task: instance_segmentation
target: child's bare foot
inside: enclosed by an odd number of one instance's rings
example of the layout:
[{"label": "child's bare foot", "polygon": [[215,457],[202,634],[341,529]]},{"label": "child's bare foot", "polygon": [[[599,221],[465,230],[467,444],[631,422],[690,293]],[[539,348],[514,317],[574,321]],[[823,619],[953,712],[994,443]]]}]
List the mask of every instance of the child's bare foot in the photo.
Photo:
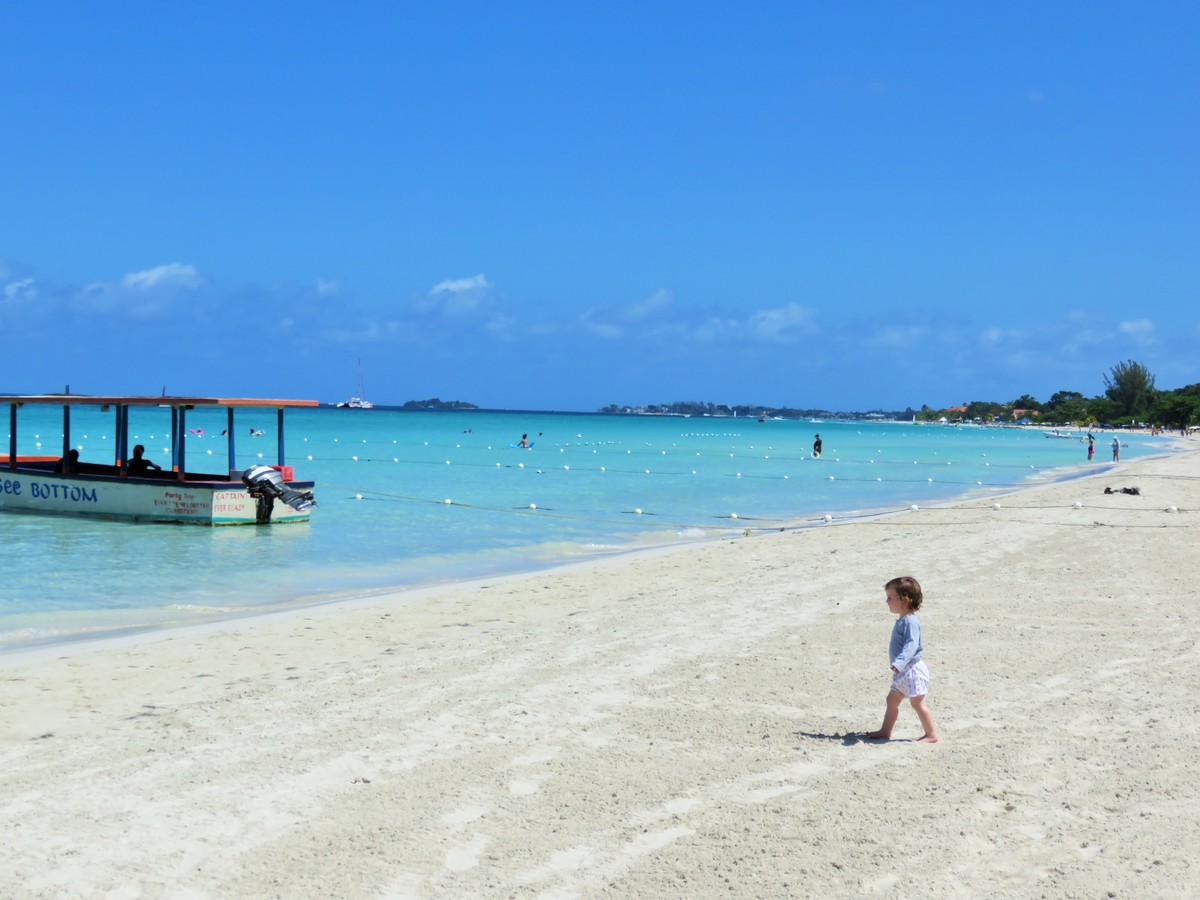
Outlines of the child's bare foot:
[{"label": "child's bare foot", "polygon": [[923,735],[922,737],[918,738],[916,742],[923,743],[929,743],[931,744],[939,742],[939,738],[936,734],[934,735]]},{"label": "child's bare foot", "polygon": [[875,740],[890,740],[890,734],[882,731],[875,731],[862,734],[864,739]]}]

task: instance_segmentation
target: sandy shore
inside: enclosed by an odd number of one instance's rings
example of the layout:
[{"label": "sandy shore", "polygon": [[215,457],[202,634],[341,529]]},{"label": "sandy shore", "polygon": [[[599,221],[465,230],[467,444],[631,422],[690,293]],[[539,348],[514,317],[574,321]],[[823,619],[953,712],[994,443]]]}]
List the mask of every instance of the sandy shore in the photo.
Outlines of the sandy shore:
[{"label": "sandy shore", "polygon": [[[0,661],[0,895],[7,897],[906,897],[1179,897],[1200,895],[1200,604],[1195,597],[1200,546],[1200,454],[1121,465],[1099,476],[958,506],[662,551],[515,578],[494,579],[186,632],[11,656]],[[905,704],[893,743],[863,742],[856,733],[879,727],[888,680],[885,579],[914,574],[927,590],[922,620],[941,744],[920,746],[917,718]],[[1139,486],[1140,495],[1102,493],[1105,487]]]}]

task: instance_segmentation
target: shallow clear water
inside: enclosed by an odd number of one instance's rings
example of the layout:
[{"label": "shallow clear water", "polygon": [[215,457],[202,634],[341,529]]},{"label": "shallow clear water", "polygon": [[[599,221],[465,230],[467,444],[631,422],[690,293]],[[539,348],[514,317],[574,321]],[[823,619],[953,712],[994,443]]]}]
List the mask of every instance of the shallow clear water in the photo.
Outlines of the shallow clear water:
[{"label": "shallow clear water", "polygon": [[[287,458],[298,478],[315,480],[319,505],[308,524],[207,529],[0,513],[0,544],[4,549],[4,576],[0,594],[0,648],[121,630],[192,622],[394,587],[520,570],[641,545],[818,522],[872,511],[932,505],[961,495],[1005,492],[1028,482],[1107,465],[1111,435],[1098,437],[1096,463],[1087,466],[1085,444],[1015,429],[794,421],[490,412],[430,413],[318,409],[288,411]],[[228,467],[224,411],[195,410],[188,417],[187,449],[190,470],[209,459],[212,472]],[[235,468],[276,460],[275,415],[238,411]],[[73,411],[72,442],[85,462],[112,462],[112,417],[93,408]],[[62,450],[61,411],[29,409],[21,411],[19,452],[58,455]],[[169,462],[169,410],[134,410],[130,436],[161,464]],[[1162,450],[1153,438],[1127,434],[1121,455],[1126,459]],[[821,460],[811,459],[812,436],[820,431],[825,445]],[[525,432],[535,444],[529,451],[512,447]]]}]

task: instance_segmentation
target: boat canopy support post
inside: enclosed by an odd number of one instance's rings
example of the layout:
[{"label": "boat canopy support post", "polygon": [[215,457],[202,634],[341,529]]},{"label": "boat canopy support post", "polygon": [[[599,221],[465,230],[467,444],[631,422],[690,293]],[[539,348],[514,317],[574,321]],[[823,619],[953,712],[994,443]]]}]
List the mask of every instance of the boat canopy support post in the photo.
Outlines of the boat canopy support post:
[{"label": "boat canopy support post", "polygon": [[8,465],[10,469],[15,469],[17,462],[17,416],[18,404],[14,403],[10,403],[10,427],[9,450],[9,458]]},{"label": "boat canopy support post", "polygon": [[277,409],[277,465],[282,467],[285,463],[285,445],[284,422],[284,410],[282,406]]},{"label": "boat canopy support post", "polygon": [[185,441],[186,429],[186,407],[181,406],[177,408],[178,426],[174,431],[172,444],[173,448],[173,467],[177,473],[178,479],[182,481],[186,479]]},{"label": "boat canopy support post", "polygon": [[116,464],[122,476],[126,473],[129,449],[128,444],[128,429],[129,409],[127,405],[119,404],[116,407],[116,421],[115,425],[116,441]]},{"label": "boat canopy support post", "polygon": [[69,404],[65,404],[63,408],[63,449],[62,453],[63,467],[63,471],[69,471],[67,460],[71,445],[71,431],[70,427],[71,417],[70,412],[71,408]]},{"label": "boat canopy support post", "polygon": [[235,445],[235,426],[234,407],[231,406],[227,408],[227,424],[228,454],[228,465],[231,475],[237,468],[236,464]]}]

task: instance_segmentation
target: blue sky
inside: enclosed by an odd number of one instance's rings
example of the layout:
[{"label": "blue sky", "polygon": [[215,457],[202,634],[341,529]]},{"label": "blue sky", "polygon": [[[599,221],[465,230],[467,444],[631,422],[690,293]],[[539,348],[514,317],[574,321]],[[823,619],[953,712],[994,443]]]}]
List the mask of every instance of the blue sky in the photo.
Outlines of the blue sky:
[{"label": "blue sky", "polygon": [[696,400],[836,409],[935,407],[1067,390],[1102,394],[1104,373],[1126,358],[1147,364],[1162,389],[1200,382],[1200,228],[1199,6],[1183,3],[468,3],[7,3],[0,12],[0,344],[0,390],[202,394],[342,399],[353,393],[360,358],[368,397],[384,405],[438,396],[496,408],[596,409],[604,405]]}]

